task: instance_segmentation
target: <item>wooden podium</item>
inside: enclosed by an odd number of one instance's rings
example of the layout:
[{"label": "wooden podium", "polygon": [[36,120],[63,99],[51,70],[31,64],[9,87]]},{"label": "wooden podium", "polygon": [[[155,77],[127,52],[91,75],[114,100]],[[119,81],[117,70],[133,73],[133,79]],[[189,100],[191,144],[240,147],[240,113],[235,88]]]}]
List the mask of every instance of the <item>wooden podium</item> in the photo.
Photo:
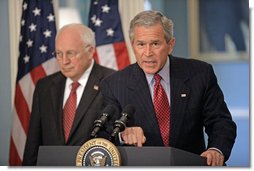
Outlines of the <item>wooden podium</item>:
[{"label": "wooden podium", "polygon": [[[202,157],[198,155],[175,148],[171,147],[139,147],[123,146],[119,146],[118,149],[120,153],[121,157],[121,166],[206,166],[206,158]],[[37,166],[76,166],[76,156],[80,146],[40,146],[39,150],[37,162]]]}]

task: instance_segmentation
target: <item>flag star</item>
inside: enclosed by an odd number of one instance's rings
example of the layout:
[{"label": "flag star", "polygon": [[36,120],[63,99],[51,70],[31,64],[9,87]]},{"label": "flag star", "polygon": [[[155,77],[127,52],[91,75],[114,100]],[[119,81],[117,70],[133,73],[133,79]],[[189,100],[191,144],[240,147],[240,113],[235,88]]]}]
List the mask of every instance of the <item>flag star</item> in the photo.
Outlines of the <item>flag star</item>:
[{"label": "flag star", "polygon": [[23,18],[21,21],[21,26],[24,26],[25,24],[25,20]]},{"label": "flag star", "polygon": [[106,30],[107,34],[107,36],[109,36],[113,37],[114,33],[114,30],[111,28],[110,28]]},{"label": "flag star", "polygon": [[50,37],[51,37],[51,31],[49,31],[48,29],[44,32],[43,33],[45,36],[45,38]]},{"label": "flag star", "polygon": [[47,16],[49,22],[54,21],[54,14],[53,16],[50,12],[49,16]]},{"label": "flag star", "polygon": [[24,12],[27,8],[28,4],[26,3],[25,4],[24,2],[23,7]]},{"label": "flag star", "polygon": [[94,26],[101,26],[101,25],[103,21],[98,18],[97,18],[94,24],[96,25]]},{"label": "flag star", "polygon": [[33,43],[33,42],[30,38],[26,43],[28,47],[32,47]]},{"label": "flag star", "polygon": [[38,9],[37,7],[33,10],[34,16],[38,16],[36,15],[40,16],[41,9]]},{"label": "flag star", "polygon": [[28,63],[30,59],[31,58],[27,55],[23,58],[24,62],[24,63]]},{"label": "flag star", "polygon": [[97,5],[98,3],[98,1],[96,1],[98,0],[94,1],[94,5]]},{"label": "flag star", "polygon": [[36,31],[36,25],[32,23],[29,27],[30,31],[30,32],[35,31]]},{"label": "flag star", "polygon": [[47,46],[43,45],[39,48],[41,52],[42,53],[46,53],[47,51]]},{"label": "flag star", "polygon": [[102,7],[102,12],[107,13],[109,13],[110,8],[107,4],[103,6]]},{"label": "flag star", "polygon": [[96,15],[93,15],[91,19],[92,23],[95,23],[96,21]]}]

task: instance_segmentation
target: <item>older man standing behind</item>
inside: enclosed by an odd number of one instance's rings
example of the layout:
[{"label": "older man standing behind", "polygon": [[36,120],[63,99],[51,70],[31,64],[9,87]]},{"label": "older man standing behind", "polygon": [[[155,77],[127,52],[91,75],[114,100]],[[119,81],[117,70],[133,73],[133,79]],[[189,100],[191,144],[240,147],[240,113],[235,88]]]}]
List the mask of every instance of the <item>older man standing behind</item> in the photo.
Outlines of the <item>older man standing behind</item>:
[{"label": "older man standing behind", "polygon": [[101,80],[113,72],[113,70],[106,68],[95,63],[93,57],[95,50],[95,39],[93,31],[89,28],[81,24],[69,24],[60,29],[56,37],[55,50],[54,54],[58,62],[61,71],[46,77],[38,81],[34,92],[32,110],[29,128],[23,160],[23,165],[36,165],[39,146],[54,145],[54,146],[71,145],[81,145],[85,142],[90,139],[90,135],[93,128],[93,122],[98,116],[98,110],[102,105],[102,97],[100,93],[100,89],[99,84]]}]

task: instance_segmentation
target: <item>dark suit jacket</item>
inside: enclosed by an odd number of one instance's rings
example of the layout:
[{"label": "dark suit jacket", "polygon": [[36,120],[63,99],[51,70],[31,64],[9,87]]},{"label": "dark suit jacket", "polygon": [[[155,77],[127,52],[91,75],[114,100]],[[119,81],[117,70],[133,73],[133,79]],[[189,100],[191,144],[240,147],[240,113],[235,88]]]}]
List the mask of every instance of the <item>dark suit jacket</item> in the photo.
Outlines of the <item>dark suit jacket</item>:
[{"label": "dark suit jacket", "polygon": [[82,96],[79,104],[77,110],[74,120],[73,126],[70,133],[70,136],[66,143],[64,139],[63,122],[63,98],[65,86],[66,78],[60,71],[56,73],[39,80],[36,86],[33,99],[32,111],[30,119],[30,122],[28,134],[24,152],[23,165],[35,165],[37,160],[37,155],[39,146],[44,145],[58,146],[63,145],[81,145],[85,142],[90,139],[90,135],[93,128],[93,124],[94,120],[98,118],[99,112],[102,105],[102,97],[99,89],[94,88],[94,86],[99,86],[100,81],[105,77],[113,72],[113,70],[100,66],[95,63],[92,70]]},{"label": "dark suit jacket", "polygon": [[[225,156],[226,161],[228,159],[236,137],[236,125],[232,120],[231,115],[224,101],[223,94],[217,82],[217,80],[211,65],[204,62],[191,59],[183,59],[170,56],[170,85],[171,89],[170,96],[171,106],[170,125],[170,146],[198,154],[201,154],[206,148],[204,139],[203,128],[208,135],[208,147],[214,147],[220,149]],[[145,146],[163,146],[163,143],[158,125],[148,84],[144,72],[137,64],[133,64],[123,70],[115,73],[104,80],[101,84],[101,91],[106,103],[118,105],[120,111],[128,104],[134,105],[136,111],[127,126],[138,126],[142,127],[146,138]],[[186,97],[182,97],[181,94],[186,94]]]}]

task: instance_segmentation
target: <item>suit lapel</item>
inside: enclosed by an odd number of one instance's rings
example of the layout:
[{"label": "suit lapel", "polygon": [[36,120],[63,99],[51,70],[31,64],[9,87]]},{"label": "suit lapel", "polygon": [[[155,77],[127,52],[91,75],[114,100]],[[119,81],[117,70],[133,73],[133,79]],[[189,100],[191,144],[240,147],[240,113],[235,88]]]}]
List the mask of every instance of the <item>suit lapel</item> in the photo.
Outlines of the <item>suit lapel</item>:
[{"label": "suit lapel", "polygon": [[[131,101],[135,100],[136,106],[143,109],[141,110],[145,112],[144,113],[139,113],[145,116],[141,117],[143,118],[142,122],[146,123],[146,126],[149,127],[150,131],[152,132],[156,132],[156,134],[160,134],[159,127],[157,121],[156,115],[153,106],[153,104],[149,88],[145,75],[141,68],[136,64],[134,64],[131,80],[128,87],[131,93],[131,96],[128,96],[134,99],[129,99],[129,101]],[[141,99],[137,101],[135,99]]]},{"label": "suit lapel", "polygon": [[98,95],[99,91],[99,84],[102,77],[101,73],[99,71],[98,65],[95,63],[91,72],[85,88],[83,93],[79,104],[77,109],[75,118],[73,124],[70,134],[69,140],[74,133],[79,123],[89,108],[91,104],[94,100],[97,95]]},{"label": "suit lapel", "polygon": [[55,120],[57,132],[58,132],[58,134],[59,138],[64,145],[64,139],[63,124],[62,119],[63,121],[63,100],[65,85],[66,78],[60,73],[59,73],[57,77],[55,77],[53,81],[54,83],[51,89],[50,90],[50,95],[52,100],[53,108],[53,112]]},{"label": "suit lapel", "polygon": [[177,144],[178,134],[179,136],[179,130],[183,125],[184,116],[186,112],[190,93],[190,89],[187,84],[189,79],[188,77],[188,73],[185,73],[185,71],[183,67],[177,60],[177,59],[171,56],[170,59],[170,83],[171,91],[171,114],[170,118],[171,122],[170,139],[170,144],[174,146],[174,144]]},{"label": "suit lapel", "polygon": [[[170,138],[170,145],[174,146],[178,142],[179,128],[183,127],[183,122],[187,108],[190,93],[190,89],[188,85],[188,79],[189,81],[188,73],[186,73],[183,67],[179,62],[177,58],[170,56],[170,83],[171,105],[171,115],[170,119],[171,123]],[[136,63],[133,68],[133,73],[129,83],[128,87],[130,91],[130,97],[137,99],[142,99],[134,102],[138,103],[136,105],[143,109],[145,113],[145,117],[143,117],[144,121],[150,129],[150,131],[154,132],[160,136],[160,131],[155,112],[153,106],[152,98],[151,97],[149,88],[147,84],[146,78],[144,74]]]}]

